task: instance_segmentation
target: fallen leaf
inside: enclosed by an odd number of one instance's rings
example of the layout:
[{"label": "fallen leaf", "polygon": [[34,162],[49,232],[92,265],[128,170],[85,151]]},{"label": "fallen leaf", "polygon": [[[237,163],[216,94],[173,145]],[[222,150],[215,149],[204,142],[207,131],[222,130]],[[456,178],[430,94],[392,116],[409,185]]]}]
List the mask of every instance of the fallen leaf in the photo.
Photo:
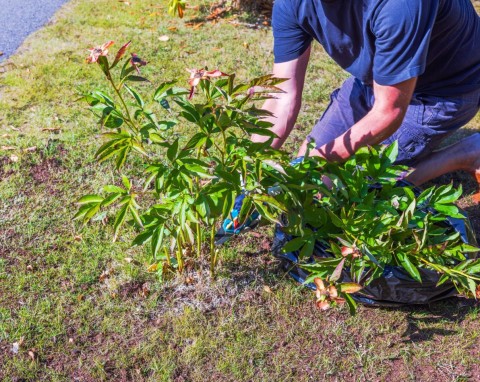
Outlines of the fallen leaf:
[{"label": "fallen leaf", "polygon": [[11,135],[9,134],[4,134],[0,137],[6,139],[8,138],[11,138]]},{"label": "fallen leaf", "polygon": [[151,264],[147,269],[147,272],[156,272],[158,268],[158,263],[153,263],[155,264]]},{"label": "fallen leaf", "polygon": [[243,42],[243,45],[245,49],[248,49],[249,47],[249,43],[247,42]]},{"label": "fallen leaf", "polygon": [[142,285],[142,288],[140,292],[140,295],[145,298],[149,295],[150,291],[150,286],[148,282]]},{"label": "fallen leaf", "polygon": [[78,241],[82,241],[82,236],[80,235],[75,235],[74,238],[74,240],[78,242]]},{"label": "fallen leaf", "polygon": [[9,146],[1,146],[1,149],[7,151],[11,150],[15,150],[16,148],[17,147]]},{"label": "fallen leaf", "polygon": [[11,129],[15,131],[20,131],[20,129],[18,128],[13,127],[15,126],[10,126],[10,130]]},{"label": "fallen leaf", "polygon": [[270,287],[266,285],[264,285],[263,288],[264,291],[268,293],[272,293],[272,291]]},{"label": "fallen leaf", "polygon": [[27,152],[33,152],[37,150],[37,147],[33,146],[31,147],[26,148],[22,151]]},{"label": "fallen leaf", "polygon": [[102,282],[107,278],[113,273],[111,270],[106,270],[104,271],[103,271],[101,275],[99,277],[99,281]]},{"label": "fallen leaf", "polygon": [[77,296],[77,299],[79,302],[85,300],[85,296],[82,294],[81,294]]},{"label": "fallen leaf", "polygon": [[58,132],[62,130],[60,129],[62,128],[56,127],[52,128],[43,128],[42,131]]},{"label": "fallen leaf", "polygon": [[19,342],[14,342],[12,345],[12,351],[14,354],[18,354],[20,347],[20,346]]},{"label": "fallen leaf", "polygon": [[35,349],[32,349],[28,351],[28,353],[29,357],[33,360],[31,361],[34,361],[36,357]]},{"label": "fallen leaf", "polygon": [[167,28],[168,30],[173,32],[177,31],[177,27],[173,26]]},{"label": "fallen leaf", "polygon": [[166,42],[167,41],[170,39],[169,36],[165,35],[161,36],[157,39],[160,41]]}]

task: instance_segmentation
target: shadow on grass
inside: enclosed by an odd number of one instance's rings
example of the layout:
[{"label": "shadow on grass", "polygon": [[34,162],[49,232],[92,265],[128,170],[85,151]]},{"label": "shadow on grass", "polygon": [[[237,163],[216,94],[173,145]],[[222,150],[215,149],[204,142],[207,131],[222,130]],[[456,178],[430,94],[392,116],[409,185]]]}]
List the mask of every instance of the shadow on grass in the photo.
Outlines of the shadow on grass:
[{"label": "shadow on grass", "polygon": [[[470,316],[475,316],[480,310],[480,303],[472,299],[466,299],[457,297],[453,297],[444,300],[426,305],[408,305],[396,308],[388,308],[378,307],[378,309],[401,312],[406,313],[407,328],[401,336],[405,344],[410,342],[419,343],[429,341],[438,336],[444,337],[458,335],[460,330],[448,329],[449,324],[455,324],[455,328]],[[377,307],[370,306],[372,309]]]},{"label": "shadow on grass", "polygon": [[272,8],[273,2],[265,1],[258,3],[253,1],[249,4],[233,6],[228,5],[226,1],[219,1],[209,5],[201,5],[198,9],[200,14],[186,21],[187,24],[201,24],[214,21],[227,20],[234,17],[236,19],[243,25],[255,29],[265,28],[270,25],[271,20]]}]

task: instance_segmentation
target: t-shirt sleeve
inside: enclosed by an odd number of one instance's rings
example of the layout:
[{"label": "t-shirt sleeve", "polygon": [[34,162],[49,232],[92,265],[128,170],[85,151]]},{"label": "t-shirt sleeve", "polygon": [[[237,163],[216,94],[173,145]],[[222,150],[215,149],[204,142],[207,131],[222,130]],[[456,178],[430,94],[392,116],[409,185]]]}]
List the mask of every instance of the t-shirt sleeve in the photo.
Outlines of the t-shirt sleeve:
[{"label": "t-shirt sleeve", "polygon": [[295,2],[291,0],[275,0],[272,15],[272,24],[274,40],[274,63],[280,63],[290,61],[301,56],[311,44],[312,38],[299,24],[296,17],[297,9],[295,9]]},{"label": "t-shirt sleeve", "polygon": [[375,36],[375,52],[373,66],[373,79],[381,85],[393,85],[420,75],[425,71],[429,43],[437,9],[434,1],[428,0],[413,1],[409,0],[386,0],[383,5],[378,11],[372,22],[372,31]]}]

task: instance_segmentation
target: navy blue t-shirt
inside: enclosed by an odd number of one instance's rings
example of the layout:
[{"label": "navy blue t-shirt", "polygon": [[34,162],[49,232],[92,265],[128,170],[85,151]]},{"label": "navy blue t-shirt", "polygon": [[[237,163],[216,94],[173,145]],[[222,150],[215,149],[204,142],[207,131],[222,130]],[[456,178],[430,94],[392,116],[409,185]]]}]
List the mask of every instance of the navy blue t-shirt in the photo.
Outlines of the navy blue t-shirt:
[{"label": "navy blue t-shirt", "polygon": [[298,0],[275,0],[273,11],[274,54],[276,63],[286,62],[299,57],[310,45],[313,39],[319,41],[330,56],[345,70],[365,83],[370,84],[374,81],[382,85],[393,85],[414,77],[418,77],[416,91],[441,96],[452,96],[480,89],[480,19],[469,0]]}]

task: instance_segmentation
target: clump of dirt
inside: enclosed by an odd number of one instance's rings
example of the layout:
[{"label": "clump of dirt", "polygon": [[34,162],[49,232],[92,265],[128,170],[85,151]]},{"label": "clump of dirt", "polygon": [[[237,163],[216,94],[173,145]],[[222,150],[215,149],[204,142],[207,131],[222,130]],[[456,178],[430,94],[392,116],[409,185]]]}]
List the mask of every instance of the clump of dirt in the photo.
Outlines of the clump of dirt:
[{"label": "clump of dirt", "polygon": [[232,2],[232,6],[235,10],[240,11],[253,12],[260,13],[269,17],[271,17],[273,6],[273,0],[235,0]]},{"label": "clump of dirt", "polygon": [[60,160],[53,158],[48,158],[50,159],[45,159],[41,162],[33,166],[30,171],[31,176],[37,184],[42,184],[49,183],[53,180],[54,176],[59,170],[62,166]]},{"label": "clump of dirt", "polygon": [[11,169],[7,170],[6,167],[7,165],[10,161],[8,157],[4,156],[2,157],[0,157],[0,180],[6,179],[7,178],[15,172]]}]

